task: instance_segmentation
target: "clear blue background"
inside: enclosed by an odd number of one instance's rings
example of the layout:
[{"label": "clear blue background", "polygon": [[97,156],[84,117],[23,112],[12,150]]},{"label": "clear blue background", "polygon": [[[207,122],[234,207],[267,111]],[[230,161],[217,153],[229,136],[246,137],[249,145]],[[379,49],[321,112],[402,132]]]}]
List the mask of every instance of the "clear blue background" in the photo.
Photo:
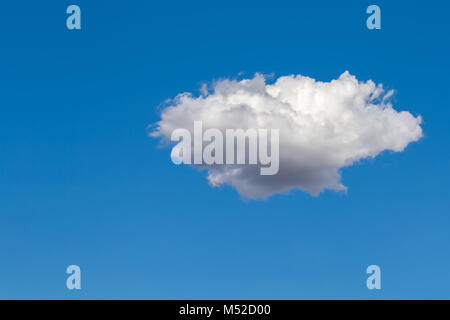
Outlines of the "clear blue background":
[{"label": "clear blue background", "polygon": [[[1,4],[0,17],[0,298],[54,298],[71,299],[118,298],[181,299],[252,298],[256,299],[347,298],[450,298],[449,129],[449,3],[442,1],[234,1],[8,1]],[[425,137],[401,153],[388,153],[343,170],[343,182],[349,189],[347,194],[327,192],[315,198],[296,190],[289,195],[277,195],[265,201],[245,201],[230,187],[210,188],[203,173],[171,163],[168,148],[158,148],[158,141],[147,136],[147,126],[159,120],[159,104],[181,92],[198,92],[201,82],[226,77],[251,76],[256,72],[273,73],[277,76],[300,73],[327,82],[347,70],[362,80],[372,79],[396,90],[395,108],[423,116]],[[371,291],[366,288],[366,266],[377,263],[382,268],[382,291]],[[65,268],[72,263],[82,267],[82,290],[67,291]],[[69,31],[66,27],[66,7],[77,3],[82,9],[82,31]],[[378,3],[382,14],[382,31],[366,29],[366,7]]]}]

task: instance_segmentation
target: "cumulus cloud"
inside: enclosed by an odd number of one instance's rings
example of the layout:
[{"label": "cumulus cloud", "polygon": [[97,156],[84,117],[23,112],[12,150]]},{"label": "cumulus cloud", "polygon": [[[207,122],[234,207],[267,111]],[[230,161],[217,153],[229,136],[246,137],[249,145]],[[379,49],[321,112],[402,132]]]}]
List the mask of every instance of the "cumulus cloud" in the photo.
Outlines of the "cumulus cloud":
[{"label": "cumulus cloud", "polygon": [[360,81],[346,71],[337,79],[327,82],[323,82],[301,75],[293,75],[280,77],[272,84],[267,83],[267,78],[259,73],[250,79],[217,81],[210,90],[203,89],[201,95],[196,97],[189,93],[178,94],[162,111],[161,118],[151,135],[170,141],[172,131],[178,128],[185,128],[192,131],[194,121],[202,121],[204,128],[231,129],[245,129],[256,128],[279,129],[279,173],[272,176],[261,176],[258,165],[226,165],[196,166],[200,169],[208,170],[207,179],[212,186],[231,185],[243,196],[249,198],[263,198],[293,189],[300,189],[313,195],[317,195],[326,189],[338,191],[347,190],[341,182],[340,168],[350,166],[361,159],[374,157],[386,150],[397,152],[403,151],[408,144],[422,138],[421,117],[415,117],[407,111],[395,111],[389,99],[392,95],[392,91],[386,92],[381,84],[377,85],[372,81]]}]

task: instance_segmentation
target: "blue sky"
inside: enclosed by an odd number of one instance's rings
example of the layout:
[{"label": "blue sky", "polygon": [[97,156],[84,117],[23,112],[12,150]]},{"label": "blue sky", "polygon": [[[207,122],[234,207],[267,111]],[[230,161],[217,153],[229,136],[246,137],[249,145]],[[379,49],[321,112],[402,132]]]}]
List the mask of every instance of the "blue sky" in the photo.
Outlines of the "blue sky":
[{"label": "blue sky", "polygon": [[[450,6],[440,1],[415,2],[367,1],[206,1],[122,2],[77,0],[73,1],[13,1],[2,4],[0,19],[0,137],[0,298],[123,299],[344,299],[449,298],[450,275],[449,154],[449,108],[448,83],[450,47],[447,39],[450,28],[447,19]],[[277,75],[302,74],[327,82],[347,70],[362,80],[372,79],[396,90],[394,106],[423,117],[424,138],[400,153],[387,152],[341,171],[348,194],[327,191],[316,198],[300,191],[274,196],[264,201],[245,201],[230,187],[210,188],[203,173],[171,163],[169,148],[158,148],[158,141],[147,136],[147,126],[159,120],[159,104],[181,92],[197,92],[203,81],[258,72]],[[82,7],[82,30],[70,31],[65,27],[66,9],[72,3]],[[74,263],[82,269],[82,290],[67,291],[65,268]],[[367,290],[365,268],[374,263],[382,269],[382,291]],[[372,3],[381,6],[382,30],[367,30],[365,9]]]}]

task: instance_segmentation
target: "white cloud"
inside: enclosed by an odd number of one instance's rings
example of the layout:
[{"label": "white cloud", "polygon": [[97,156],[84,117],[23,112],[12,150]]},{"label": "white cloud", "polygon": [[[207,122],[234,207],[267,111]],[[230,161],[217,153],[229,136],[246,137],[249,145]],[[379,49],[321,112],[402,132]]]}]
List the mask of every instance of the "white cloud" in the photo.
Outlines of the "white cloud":
[{"label": "white cloud", "polygon": [[265,198],[273,194],[298,188],[311,194],[316,195],[326,189],[338,191],[347,189],[341,183],[340,169],[365,158],[374,157],[385,150],[400,152],[411,142],[418,141],[422,137],[421,116],[415,117],[410,112],[394,110],[388,99],[394,92],[386,92],[381,85],[376,85],[373,81],[361,82],[345,71],[338,79],[327,82],[322,82],[300,75],[279,77],[274,84],[267,84],[264,76],[257,73],[253,79],[217,81],[210,92],[204,90],[201,96],[195,97],[188,93],[181,94],[171,101],[171,105],[162,110],[161,118],[151,135],[169,141],[173,129],[186,128],[192,132],[194,120],[202,121],[205,128],[217,128],[224,131],[228,128],[263,128],[280,130],[280,157],[278,174],[273,176],[260,176],[259,167],[254,165],[216,165],[199,168],[208,170],[208,180],[213,187],[225,184],[232,185],[242,196],[250,198]]}]

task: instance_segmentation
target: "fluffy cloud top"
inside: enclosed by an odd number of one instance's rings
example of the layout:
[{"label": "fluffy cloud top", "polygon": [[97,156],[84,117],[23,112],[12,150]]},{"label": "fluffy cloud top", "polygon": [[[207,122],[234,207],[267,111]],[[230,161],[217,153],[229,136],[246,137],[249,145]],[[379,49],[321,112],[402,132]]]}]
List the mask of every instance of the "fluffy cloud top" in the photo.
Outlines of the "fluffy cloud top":
[{"label": "fluffy cloud top", "polygon": [[410,112],[394,110],[389,98],[393,92],[386,92],[381,85],[376,85],[373,81],[361,82],[346,71],[337,79],[327,82],[323,82],[300,75],[279,77],[274,84],[267,84],[264,75],[256,74],[252,79],[236,80],[223,80],[216,82],[212,89],[197,97],[187,93],[181,94],[171,101],[171,105],[162,110],[161,118],[151,136],[170,140],[172,131],[178,128],[185,128],[192,131],[194,121],[202,121],[204,128],[217,128],[224,132],[228,129],[245,129],[256,128],[279,129],[280,139],[279,173],[272,176],[260,176],[258,165],[214,165],[200,168],[208,170],[208,181],[213,186],[228,184],[234,187],[242,196],[250,198],[265,198],[273,194],[298,188],[311,194],[316,195],[326,189],[338,191],[347,189],[341,183],[340,169],[365,158],[374,157],[385,150],[400,152],[411,142],[416,141],[422,137],[421,116],[415,117]]}]

